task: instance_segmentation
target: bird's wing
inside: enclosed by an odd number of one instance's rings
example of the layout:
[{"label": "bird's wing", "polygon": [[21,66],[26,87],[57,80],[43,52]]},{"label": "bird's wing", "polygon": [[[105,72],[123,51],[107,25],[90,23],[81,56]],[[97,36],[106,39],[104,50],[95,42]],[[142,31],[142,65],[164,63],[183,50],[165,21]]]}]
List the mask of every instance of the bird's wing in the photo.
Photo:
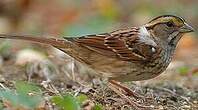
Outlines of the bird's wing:
[{"label": "bird's wing", "polygon": [[125,29],[114,31],[110,33],[107,33],[95,35],[89,35],[81,37],[75,38],[65,38],[79,45],[89,49],[98,53],[109,57],[116,58],[126,61],[130,61],[134,62],[139,61],[145,61],[149,59],[153,55],[156,50],[155,46],[155,42],[148,38],[147,37],[149,36],[143,36],[139,33],[139,29],[137,28],[128,28],[130,29]]}]

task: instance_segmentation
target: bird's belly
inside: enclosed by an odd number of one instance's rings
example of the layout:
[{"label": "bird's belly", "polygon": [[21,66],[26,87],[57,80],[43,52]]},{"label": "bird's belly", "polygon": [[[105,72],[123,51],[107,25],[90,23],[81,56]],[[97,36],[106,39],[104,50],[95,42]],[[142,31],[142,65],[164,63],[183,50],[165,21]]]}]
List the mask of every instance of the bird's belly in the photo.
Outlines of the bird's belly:
[{"label": "bird's belly", "polygon": [[111,79],[117,80],[122,82],[133,81],[139,81],[144,80],[151,79],[161,74],[166,68],[165,66],[161,65],[154,67],[151,68],[146,66],[141,66],[134,65],[130,68],[136,68],[134,69],[130,69],[132,70],[127,73],[126,74],[115,77],[111,77]]},{"label": "bird's belly", "polygon": [[135,69],[131,69],[131,71],[124,75],[122,75],[118,77],[114,77],[114,79],[112,76],[112,79],[125,82],[130,81],[139,81],[144,80],[151,79],[159,75],[164,71],[165,71],[169,64],[170,64],[171,58],[165,59],[167,58],[162,58],[164,59],[158,59],[150,63],[139,64],[135,63],[136,64],[132,63],[130,66],[130,68],[134,68]]},{"label": "bird's belly", "polygon": [[163,57],[160,57],[152,62],[146,63],[135,63],[127,61],[123,61],[119,59],[107,57],[102,55],[101,56],[98,54],[92,53],[87,59],[85,64],[92,69],[102,77],[104,77],[117,80],[120,81],[137,81],[150,79],[155,77],[162,73],[167,67],[170,62],[171,59],[165,55],[164,54],[160,55]]},{"label": "bird's belly", "polygon": [[150,79],[155,77],[162,73],[167,67],[168,65],[167,63],[159,62],[155,62],[157,63],[153,65],[147,64],[139,64],[125,61],[121,61],[116,59],[108,59],[104,60],[105,59],[98,61],[94,63],[91,63],[93,64],[89,66],[96,71],[100,76],[105,77],[123,82],[130,81],[137,81]]},{"label": "bird's belly", "polygon": [[105,59],[101,60],[92,64],[90,67],[94,69],[100,76],[109,77],[118,77],[124,75],[126,75],[126,73],[130,72],[132,68],[130,68],[130,62],[117,60],[118,59],[108,59],[104,60]]}]

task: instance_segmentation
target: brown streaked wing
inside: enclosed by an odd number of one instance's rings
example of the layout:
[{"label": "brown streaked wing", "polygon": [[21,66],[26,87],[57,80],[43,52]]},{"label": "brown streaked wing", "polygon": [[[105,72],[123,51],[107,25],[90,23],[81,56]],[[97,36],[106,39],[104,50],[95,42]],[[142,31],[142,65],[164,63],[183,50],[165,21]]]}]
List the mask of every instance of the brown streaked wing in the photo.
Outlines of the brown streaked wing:
[{"label": "brown streaked wing", "polygon": [[[106,33],[102,34],[96,35],[88,35],[77,38],[70,38],[69,40],[73,42],[78,44],[79,45],[89,49],[96,52],[106,56],[116,57],[115,51],[114,53],[112,50],[112,49],[106,47],[108,46],[104,45],[104,41],[106,37],[110,36],[110,34]],[[68,40],[67,37],[66,39]]]},{"label": "brown streaked wing", "polygon": [[132,52],[133,48],[129,48],[127,44],[125,44],[129,41],[135,40],[134,41],[134,42],[139,39],[138,38],[137,34],[138,30],[137,28],[131,28],[129,29],[118,30],[111,33],[108,33],[96,35],[89,35],[78,38],[76,38],[72,39],[72,41],[78,44],[94,51],[100,54],[111,57],[118,58],[125,61],[131,61],[133,62],[145,60],[144,56],[142,56],[139,54]]}]

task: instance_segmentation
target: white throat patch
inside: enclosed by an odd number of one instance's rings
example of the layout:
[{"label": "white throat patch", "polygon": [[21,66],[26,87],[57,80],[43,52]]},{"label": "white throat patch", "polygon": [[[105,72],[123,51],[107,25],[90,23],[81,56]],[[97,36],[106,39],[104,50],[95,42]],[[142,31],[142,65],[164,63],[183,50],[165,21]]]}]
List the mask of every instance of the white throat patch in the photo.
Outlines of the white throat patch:
[{"label": "white throat patch", "polygon": [[140,34],[141,35],[146,36],[150,36],[149,31],[148,33],[147,29],[143,26],[139,28],[141,29],[139,30]]},{"label": "white throat patch", "polygon": [[140,42],[142,42],[146,44],[150,45],[154,47],[158,45],[152,40],[154,39],[151,39],[150,34],[147,29],[143,26],[141,28],[140,26],[139,35],[140,40],[139,38]]}]

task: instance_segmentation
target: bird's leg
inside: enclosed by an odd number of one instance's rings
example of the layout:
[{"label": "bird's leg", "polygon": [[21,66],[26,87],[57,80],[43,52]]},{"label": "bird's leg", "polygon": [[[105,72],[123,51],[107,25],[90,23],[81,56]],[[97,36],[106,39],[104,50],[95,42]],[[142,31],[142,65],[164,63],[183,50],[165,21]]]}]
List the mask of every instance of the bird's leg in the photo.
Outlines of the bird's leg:
[{"label": "bird's leg", "polygon": [[109,80],[109,84],[110,83],[120,88],[126,92],[128,94],[126,95],[133,96],[135,98],[145,99],[143,98],[145,97],[141,95],[136,93],[128,88],[122,85],[118,82],[114,80]]},{"label": "bird's leg", "polygon": [[143,109],[147,108],[147,109],[152,107],[148,106],[147,106],[139,104],[136,100],[132,99],[124,94],[123,95],[122,91],[118,90],[120,89],[120,87],[114,84],[110,83],[109,82],[108,87],[121,97],[125,99],[123,100],[126,100],[127,104],[128,103],[136,109],[134,110],[140,110],[141,107],[142,109],[145,108]]}]

